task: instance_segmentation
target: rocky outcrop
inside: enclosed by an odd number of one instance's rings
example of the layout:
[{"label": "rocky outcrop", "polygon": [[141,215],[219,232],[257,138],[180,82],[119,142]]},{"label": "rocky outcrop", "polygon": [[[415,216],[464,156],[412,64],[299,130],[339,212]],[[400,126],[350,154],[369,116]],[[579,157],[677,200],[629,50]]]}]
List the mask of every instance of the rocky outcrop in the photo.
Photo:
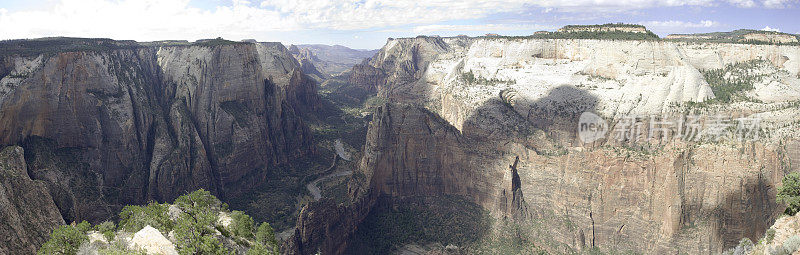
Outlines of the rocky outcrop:
[{"label": "rocky outcrop", "polygon": [[134,234],[131,240],[128,248],[131,250],[143,250],[150,254],[176,255],[178,254],[173,243],[159,232],[160,231],[148,225]]},{"label": "rocky outcrop", "polygon": [[[761,58],[784,73],[773,78],[797,85],[798,47],[766,45],[698,44],[651,41],[638,41],[435,38],[391,39],[382,50],[366,64],[385,75],[385,81],[376,80],[379,95],[392,102],[374,113],[361,163],[350,186],[351,196],[363,208],[379,197],[458,195],[480,205],[498,219],[517,219],[527,238],[550,252],[567,253],[591,249],[614,252],[715,254],[734,246],[744,237],[757,239],[783,209],[775,200],[775,188],[784,174],[798,169],[792,164],[797,150],[789,147],[799,137],[792,122],[798,111],[787,98],[758,105],[746,102],[727,104],[707,113],[764,117],[773,135],[753,142],[697,142],[671,138],[638,142],[617,142],[610,138],[587,145],[576,140],[577,116],[588,110],[606,117],[612,125],[626,115],[675,114],[683,111],[682,105],[692,105],[715,97],[700,71]],[[326,238],[340,239],[352,230],[332,233],[306,226],[299,236],[325,232],[314,239],[294,239],[300,246],[331,247]]]},{"label": "rocky outcrop", "polygon": [[44,182],[66,221],[98,221],[106,219],[124,204],[142,204],[147,200],[169,201],[188,191],[204,188],[224,198],[234,197],[263,182],[273,174],[275,167],[313,152],[310,131],[301,118],[303,112],[319,108],[315,82],[300,71],[299,64],[280,43],[231,43],[183,46],[144,46],[116,49],[5,56],[2,61],[6,74],[0,80],[0,141],[5,144],[18,144],[25,148],[30,177]]},{"label": "rocky outcrop", "polygon": [[347,76],[349,85],[354,86],[363,90],[369,93],[373,94],[377,93],[379,87],[384,85],[386,80],[386,76],[383,71],[370,65],[364,64],[356,64],[352,69],[350,73],[344,74]]},{"label": "rocky outcrop", "polygon": [[760,33],[757,32],[753,33],[749,33],[744,35],[742,41],[756,41],[761,42],[781,44],[786,43],[797,43],[798,39],[796,36],[787,34],[775,33]]},{"label": "rocky outcrop", "polygon": [[25,160],[23,149],[17,146],[9,146],[0,151],[0,253],[6,254],[23,253],[34,253],[49,237],[49,232],[58,226],[64,224],[63,220],[47,189],[45,182],[31,179],[28,173],[28,167]]}]

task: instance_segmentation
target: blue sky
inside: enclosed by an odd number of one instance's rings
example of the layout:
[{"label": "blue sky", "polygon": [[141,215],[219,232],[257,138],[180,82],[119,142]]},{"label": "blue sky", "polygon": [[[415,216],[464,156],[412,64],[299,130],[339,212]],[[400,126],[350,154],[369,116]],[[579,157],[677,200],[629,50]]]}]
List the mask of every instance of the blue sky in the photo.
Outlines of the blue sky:
[{"label": "blue sky", "polygon": [[418,35],[482,35],[488,33],[511,35],[527,35],[539,30],[554,30],[567,24],[595,24],[618,22],[643,24],[657,34],[727,31],[741,28],[760,29],[773,29],[789,33],[800,33],[800,0],[572,0],[568,1],[550,0],[537,1],[521,0],[345,0],[337,1],[315,0],[34,0],[16,1],[0,0],[0,39],[35,38],[49,36],[98,37],[144,41],[174,39],[193,40],[220,36],[230,40],[255,39],[262,41],[278,41],[288,44],[306,43],[339,44],[354,48],[372,49],[381,47],[389,37],[412,37]]}]

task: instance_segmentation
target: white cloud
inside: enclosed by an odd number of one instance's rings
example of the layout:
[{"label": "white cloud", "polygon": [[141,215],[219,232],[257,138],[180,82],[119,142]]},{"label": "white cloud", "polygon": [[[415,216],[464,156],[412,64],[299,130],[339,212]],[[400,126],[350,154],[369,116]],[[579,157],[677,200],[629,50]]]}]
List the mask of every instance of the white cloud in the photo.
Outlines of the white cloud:
[{"label": "white cloud", "polygon": [[767,31],[780,32],[780,29],[776,28],[772,28],[768,26],[765,27],[760,30]]},{"label": "white cloud", "polygon": [[702,28],[715,27],[720,25],[718,22],[709,20],[704,20],[697,22],[690,22],[670,20],[671,21],[647,21],[639,22],[649,28],[658,29],[674,29],[697,28]]},{"label": "white cloud", "polygon": [[752,0],[727,0],[728,3],[735,6],[745,8],[749,8],[756,7],[756,3]]},{"label": "white cloud", "polygon": [[282,19],[277,12],[248,6],[246,2],[234,1],[232,6],[217,7],[213,12],[190,7],[187,0],[125,0],[117,1],[95,0],[63,0],[48,9],[31,11],[0,12],[0,39],[15,38],[27,38],[51,36],[109,37],[117,39],[153,40],[173,38],[194,39],[214,37],[218,35],[241,38],[246,38],[253,33],[299,29],[297,25]]},{"label": "white cloud", "polygon": [[546,0],[542,1],[529,1],[531,6],[550,7],[563,11],[579,12],[584,11],[594,11],[615,12],[629,10],[657,7],[695,6],[710,6],[714,4],[715,0]]},{"label": "white cloud", "polygon": [[[278,34],[285,31],[297,31],[314,29],[331,30],[351,30],[382,29],[412,26],[417,31],[441,31],[445,29],[471,31],[490,29],[496,31],[523,29],[513,24],[488,24],[481,28],[465,26],[457,27],[436,24],[449,21],[482,19],[493,15],[524,12],[537,8],[550,12],[568,12],[572,18],[587,14],[617,13],[621,11],[666,6],[711,6],[722,0],[496,0],[251,0],[233,0],[232,4],[206,10],[189,6],[189,0],[49,0],[56,4],[49,7],[31,11],[0,10],[0,39],[54,36],[107,37],[118,39],[153,40],[181,38],[190,40],[220,36],[231,39],[252,38],[261,39],[264,34]],[[766,0],[770,6],[782,5],[794,0]],[[662,25],[677,25],[668,23]]]},{"label": "white cloud", "polygon": [[280,15],[293,22],[309,28],[323,28],[339,30],[349,30],[397,26],[413,24],[427,24],[452,20],[481,18],[493,13],[510,10],[518,10],[522,8],[524,1],[512,0],[478,1],[419,1],[405,0],[383,1],[372,0],[360,1],[353,0],[331,1],[311,0],[307,1],[287,0],[269,0],[261,3],[261,7],[277,11]]},{"label": "white cloud", "polygon": [[300,1],[296,0],[267,0],[262,2],[260,6],[278,11],[282,15],[305,27],[322,28],[343,30],[410,25],[432,24],[445,21],[474,19],[487,17],[492,14],[521,12],[531,8],[541,8],[544,13],[557,11],[564,12],[618,12],[626,10],[668,6],[711,6],[715,0],[545,0],[541,1],[533,0],[430,0],[426,1],[412,0],[341,0],[337,1],[317,0]]},{"label": "white cloud", "polygon": [[793,2],[797,2],[797,0],[765,0],[763,3],[764,7],[771,8],[785,8],[791,5],[792,5]]},{"label": "white cloud", "polygon": [[413,32],[417,34],[428,34],[438,32],[448,32],[452,31],[467,32],[483,31],[488,32],[517,31],[524,30],[545,30],[554,29],[554,27],[534,24],[526,24],[522,25],[514,24],[490,24],[468,25],[443,25],[435,24],[433,25],[428,25],[418,26],[413,29]]}]

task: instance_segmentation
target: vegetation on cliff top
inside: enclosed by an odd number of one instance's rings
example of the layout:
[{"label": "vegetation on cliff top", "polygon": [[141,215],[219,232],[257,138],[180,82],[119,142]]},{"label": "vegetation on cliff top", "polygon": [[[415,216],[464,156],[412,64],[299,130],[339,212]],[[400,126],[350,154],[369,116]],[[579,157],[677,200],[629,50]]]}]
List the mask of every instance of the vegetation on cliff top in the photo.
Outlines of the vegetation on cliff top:
[{"label": "vegetation on cliff top", "polygon": [[63,52],[69,52],[88,51],[92,52],[119,49],[126,49],[142,47],[134,41],[118,41],[110,39],[100,38],[82,38],[60,37],[48,37],[50,38],[6,40],[0,42],[0,57],[16,55],[23,56],[34,56],[44,54],[51,54]]},{"label": "vegetation on cliff top", "polygon": [[[106,222],[93,226],[86,222],[62,226],[52,232],[50,238],[39,250],[37,254],[76,254],[82,250],[96,251],[101,254],[137,254],[141,252],[131,245],[130,235],[150,225],[172,241],[180,254],[227,254],[234,253],[229,243],[234,243],[239,246],[236,250],[246,250],[246,254],[278,254],[278,245],[274,231],[269,223],[261,223],[258,228],[251,217],[239,211],[228,212],[227,206],[207,191],[201,189],[177,198],[172,205],[152,202],[142,206],[126,206],[119,215],[119,226],[115,226],[113,222]],[[102,235],[106,240],[90,242],[88,235],[95,231]],[[230,223],[224,223],[226,218]]]},{"label": "vegetation on cliff top", "polygon": [[565,29],[586,28],[598,28],[605,27],[618,28],[622,27],[641,28],[645,28],[645,26],[643,25],[638,24],[618,23],[604,23],[606,24],[585,25],[567,25],[562,28]]},{"label": "vegetation on cliff top", "polygon": [[220,37],[218,37],[214,39],[205,39],[199,40],[192,44],[194,46],[214,47],[216,46],[227,45],[248,44],[247,42],[240,42],[227,40]]},{"label": "vegetation on cliff top", "polygon": [[786,204],[787,208],[785,209],[784,213],[788,215],[793,215],[797,214],[800,210],[800,173],[795,172],[787,175],[782,179],[782,187],[778,188],[777,198],[778,202]]},{"label": "vegetation on cliff top", "polygon": [[46,54],[44,55],[66,52],[98,52],[125,49],[132,49],[148,47],[171,46],[194,46],[213,47],[223,45],[247,44],[247,42],[241,42],[226,40],[222,38],[208,39],[199,40],[193,43],[178,40],[149,42],[140,43],[132,40],[116,40],[104,38],[84,38],[62,37],[48,37],[46,38],[4,40],[0,41],[0,57],[13,56],[31,57]]}]

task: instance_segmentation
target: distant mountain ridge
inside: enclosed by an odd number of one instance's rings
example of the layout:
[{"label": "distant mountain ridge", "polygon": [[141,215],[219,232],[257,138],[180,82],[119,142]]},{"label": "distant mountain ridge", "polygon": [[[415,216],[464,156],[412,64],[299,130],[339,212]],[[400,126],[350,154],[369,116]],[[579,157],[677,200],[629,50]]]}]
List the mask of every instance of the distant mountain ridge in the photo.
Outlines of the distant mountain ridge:
[{"label": "distant mountain ridge", "polygon": [[760,44],[797,44],[800,40],[800,35],[771,31],[747,29],[740,29],[728,32],[714,32],[706,33],[684,34],[670,34],[664,38],[668,40],[690,41],[713,42],[720,42],[729,43],[740,42]]},{"label": "distant mountain ridge", "polygon": [[360,63],[365,59],[369,58],[376,54],[378,50],[353,49],[339,45],[304,44],[302,45],[291,45],[288,50],[302,63],[304,59],[308,59],[319,71],[328,76],[332,76],[348,70],[353,66]]}]

